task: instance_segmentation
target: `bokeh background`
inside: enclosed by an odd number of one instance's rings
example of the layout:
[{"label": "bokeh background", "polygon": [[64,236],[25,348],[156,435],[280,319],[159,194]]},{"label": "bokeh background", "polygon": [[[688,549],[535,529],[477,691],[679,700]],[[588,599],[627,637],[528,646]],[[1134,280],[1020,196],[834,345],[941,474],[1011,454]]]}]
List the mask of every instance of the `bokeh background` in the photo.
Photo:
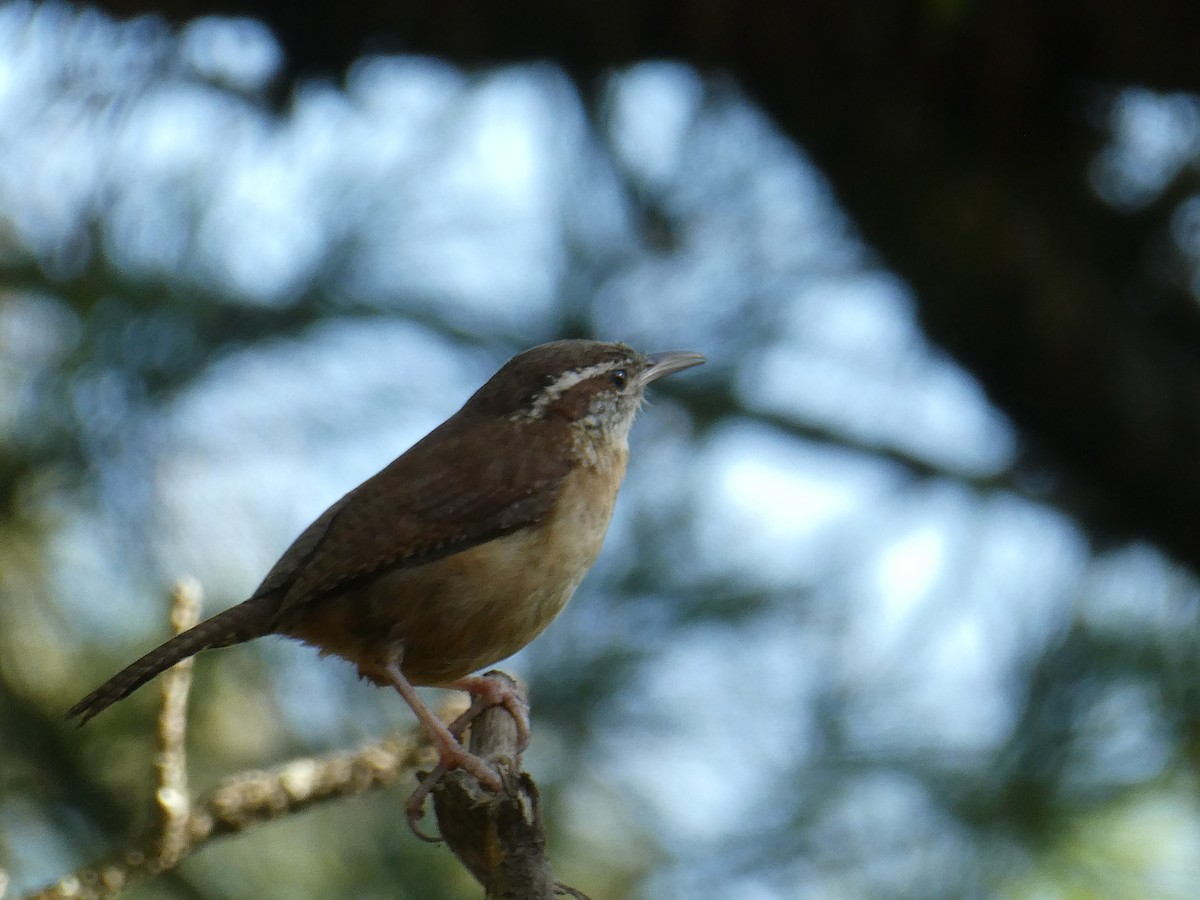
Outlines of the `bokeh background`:
[{"label": "bokeh background", "polygon": [[[118,0],[96,6],[0,2],[0,865],[17,897],[119,845],[149,822],[154,689],[147,689],[78,732],[61,718],[67,705],[166,634],[166,590],[182,574],[202,581],[209,613],[244,598],[293,536],[325,507],[446,417],[513,352],[544,340],[578,335],[706,352],[709,364],[659,385],[633,433],[631,469],[601,561],[553,628],[505,667],[531,684],[535,740],[525,762],[544,790],[558,874],[594,898],[1191,898],[1200,890],[1200,589],[1200,7],[1186,2],[1051,4],[948,2],[409,2],[333,5]],[[309,811],[211,846],[130,896],[142,898],[469,898],[480,894],[443,848],[420,845],[402,823],[403,787]],[[190,723],[192,782],[362,743],[408,722],[398,698],[357,682],[350,667],[280,639],[201,656]]]}]

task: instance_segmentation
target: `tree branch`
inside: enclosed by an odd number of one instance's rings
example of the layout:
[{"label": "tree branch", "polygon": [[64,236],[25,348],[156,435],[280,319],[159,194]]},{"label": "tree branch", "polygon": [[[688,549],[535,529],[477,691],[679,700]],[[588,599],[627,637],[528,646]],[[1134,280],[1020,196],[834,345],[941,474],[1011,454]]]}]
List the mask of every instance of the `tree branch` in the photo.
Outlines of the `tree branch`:
[{"label": "tree branch", "polygon": [[[485,889],[487,899],[516,898],[523,900],[552,900],[557,897],[568,896],[587,900],[585,895],[555,880],[546,852],[546,835],[541,816],[539,794],[532,777],[520,771],[518,733],[515,721],[504,707],[491,707],[471,722],[469,751],[493,762],[499,771],[503,787],[498,793],[484,789],[476,778],[461,770],[450,772],[433,791],[433,804],[442,836],[454,854]],[[515,689],[517,683],[503,672],[493,671],[487,677],[502,679]]]},{"label": "tree branch", "polygon": [[[25,900],[99,900],[117,896],[134,884],[171,869],[213,839],[298,812],[313,805],[387,786],[428,760],[429,743],[416,729],[371,743],[354,752],[299,758],[265,771],[249,771],[230,777],[193,803],[187,786],[185,740],[187,699],[191,682],[190,659],[175,666],[164,675],[162,708],[158,720],[156,767],[159,781],[154,796],[159,811],[155,830],[128,848],[66,876],[50,886],[26,896]],[[200,588],[193,582],[179,582],[172,595],[172,623],[177,633],[199,620]],[[0,895],[7,880],[0,872]]]},{"label": "tree branch", "polygon": [[[389,737],[367,745],[354,752],[296,759],[274,769],[242,773],[227,779],[189,808],[185,814],[172,819],[172,834],[183,836],[180,844],[172,845],[163,829],[123,851],[62,878],[58,882],[26,897],[30,900],[97,900],[116,896],[134,884],[168,870],[213,839],[298,812],[316,804],[387,786],[426,761],[428,742],[411,733]],[[169,856],[162,853],[164,847],[174,847],[176,852]],[[164,792],[161,784],[156,796]]]}]

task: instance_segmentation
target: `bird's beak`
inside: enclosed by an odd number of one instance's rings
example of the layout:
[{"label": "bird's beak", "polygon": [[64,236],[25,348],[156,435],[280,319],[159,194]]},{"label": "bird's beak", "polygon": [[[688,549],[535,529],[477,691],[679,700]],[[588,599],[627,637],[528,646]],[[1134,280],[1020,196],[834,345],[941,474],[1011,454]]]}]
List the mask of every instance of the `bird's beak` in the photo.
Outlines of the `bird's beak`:
[{"label": "bird's beak", "polygon": [[646,364],[641,373],[641,380],[644,385],[667,375],[704,363],[706,358],[700,353],[688,351],[666,351],[645,355]]}]

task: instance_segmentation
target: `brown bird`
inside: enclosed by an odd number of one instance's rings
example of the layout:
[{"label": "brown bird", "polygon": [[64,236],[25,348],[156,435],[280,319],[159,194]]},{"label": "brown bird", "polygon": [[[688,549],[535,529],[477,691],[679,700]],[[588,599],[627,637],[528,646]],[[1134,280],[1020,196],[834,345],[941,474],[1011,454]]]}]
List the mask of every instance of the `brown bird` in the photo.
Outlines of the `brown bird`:
[{"label": "brown bird", "polygon": [[649,382],[705,361],[701,354],[678,351],[643,355],[622,344],[567,339],[534,347],[512,358],[452,416],[393,462],[336,502],[293,542],[249,599],[165,642],[116,674],[70,709],[68,715],[86,721],[176,663],[203,650],[232,645],[270,634],[283,634],[355,663],[362,677],[397,690],[433,735],[441,772],[461,767],[495,790],[500,782],[490,764],[467,752],[457,739],[465,723],[450,731],[416,695],[415,684],[463,689],[478,697],[472,710],[503,702],[517,718],[523,744],[529,736],[524,705],[487,678],[469,676],[523,648],[557,616],[597,557],[626,467],[628,434]]}]

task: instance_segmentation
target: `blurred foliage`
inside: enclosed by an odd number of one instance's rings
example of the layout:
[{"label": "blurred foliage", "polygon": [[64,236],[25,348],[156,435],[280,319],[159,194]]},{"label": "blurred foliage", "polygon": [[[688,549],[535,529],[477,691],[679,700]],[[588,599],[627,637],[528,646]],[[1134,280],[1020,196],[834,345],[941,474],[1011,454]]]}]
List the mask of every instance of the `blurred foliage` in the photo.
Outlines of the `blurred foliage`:
[{"label": "blurred foliage", "polygon": [[[447,415],[514,350],[558,336],[589,335],[705,351],[709,365],[657,390],[634,432],[630,475],[602,559],[562,619],[510,665],[532,685],[536,740],[526,762],[544,791],[559,875],[595,897],[1191,897],[1200,871],[1196,744],[1198,612],[1196,529],[1196,199],[1200,79],[1182,5],[1160,4],[1123,32],[1112,4],[1093,3],[1074,21],[980,4],[848,5],[836,13],[722,3],[665,5],[657,16],[623,3],[498,11],[464,3],[454,24],[422,2],[321,20],[263,3],[259,19],[217,18],[182,2],[137,19],[55,4],[0,7],[0,860],[19,895],[114,847],[149,821],[152,687],[78,732],[61,720],[65,706],[165,633],[166,585],[180,573],[200,578],[215,609],[242,598],[301,526]],[[473,897],[479,893],[443,850],[410,839],[399,812],[405,787],[308,812],[210,847],[135,897]],[[296,645],[266,641],[200,658],[190,731],[193,785],[385,732],[404,716],[394,698]],[[386,53],[388,33],[429,57]]]}]

